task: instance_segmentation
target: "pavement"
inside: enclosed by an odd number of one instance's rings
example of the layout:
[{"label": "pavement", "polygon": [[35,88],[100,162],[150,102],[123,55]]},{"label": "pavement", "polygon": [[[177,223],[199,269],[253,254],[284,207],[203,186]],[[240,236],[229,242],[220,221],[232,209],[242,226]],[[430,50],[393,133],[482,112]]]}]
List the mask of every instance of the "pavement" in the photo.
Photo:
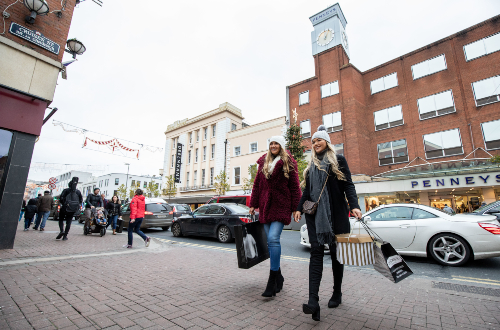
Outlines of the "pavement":
[{"label": "pavement", "polygon": [[20,222],[13,250],[0,250],[0,329],[282,329],[500,329],[500,292],[493,279],[491,287],[465,285],[418,277],[409,277],[396,285],[376,272],[357,271],[351,267],[344,273],[343,302],[336,310],[326,308],[333,282],[331,268],[325,267],[320,293],[321,321],[317,322],[302,313],[301,305],[306,302],[308,293],[308,264],[302,260],[283,259],[281,265],[285,280],[284,289],[274,298],[260,297],[265,287],[269,270],[267,261],[247,270],[238,269],[235,252],[228,248],[209,248],[201,244],[183,244],[165,239],[155,239],[147,249],[140,238],[135,234],[133,249],[123,249],[127,234],[83,236],[81,226],[74,225],[67,241],[54,240],[58,230],[56,222],[48,221],[45,232],[24,231]]}]

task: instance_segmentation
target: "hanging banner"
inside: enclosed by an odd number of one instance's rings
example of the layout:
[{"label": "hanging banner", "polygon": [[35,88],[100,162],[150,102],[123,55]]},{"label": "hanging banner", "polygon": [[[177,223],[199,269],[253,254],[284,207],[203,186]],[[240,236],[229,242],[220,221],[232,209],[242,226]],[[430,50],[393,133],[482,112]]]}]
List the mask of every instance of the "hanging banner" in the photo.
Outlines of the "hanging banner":
[{"label": "hanging banner", "polygon": [[174,173],[175,179],[175,183],[180,183],[180,175],[181,169],[182,149],[183,145],[181,143],[177,143],[176,164],[175,162],[175,175]]}]

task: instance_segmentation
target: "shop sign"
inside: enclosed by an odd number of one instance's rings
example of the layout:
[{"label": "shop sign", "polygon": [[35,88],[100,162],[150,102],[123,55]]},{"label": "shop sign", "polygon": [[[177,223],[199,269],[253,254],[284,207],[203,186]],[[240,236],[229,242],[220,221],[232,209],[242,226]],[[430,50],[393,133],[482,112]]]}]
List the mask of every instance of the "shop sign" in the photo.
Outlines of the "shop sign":
[{"label": "shop sign", "polygon": [[182,161],[181,163],[182,155],[182,150],[183,144],[179,143],[177,143],[177,149],[175,167],[175,172],[174,176],[175,180],[175,183],[180,183],[180,177],[181,167]]},{"label": "shop sign", "polygon": [[500,174],[484,174],[480,175],[440,178],[417,180],[411,181],[411,188],[415,189],[428,188],[450,187],[457,186],[473,186],[477,185],[481,186],[486,185],[490,185],[500,183]]},{"label": "shop sign", "polygon": [[310,16],[310,20],[313,25],[315,25],[331,17],[336,14],[336,8],[333,8],[331,7],[311,17]]},{"label": "shop sign", "polygon": [[60,51],[60,45],[51,40],[47,38],[41,33],[37,31],[31,30],[25,27],[14,22],[12,22],[10,27],[9,32],[36,45],[45,49],[57,55]]}]

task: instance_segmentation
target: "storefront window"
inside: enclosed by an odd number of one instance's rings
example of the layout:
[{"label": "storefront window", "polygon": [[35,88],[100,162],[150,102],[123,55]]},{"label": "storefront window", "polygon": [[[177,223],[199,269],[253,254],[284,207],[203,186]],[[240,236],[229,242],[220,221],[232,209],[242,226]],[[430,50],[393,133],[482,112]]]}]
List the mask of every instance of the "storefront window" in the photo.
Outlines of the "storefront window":
[{"label": "storefront window", "polygon": [[6,130],[0,129],[0,187],[3,187],[5,178],[5,175],[8,157],[13,134],[12,132]]},{"label": "storefront window", "polygon": [[381,205],[386,205],[398,203],[409,203],[416,204],[420,203],[419,193],[395,192],[394,193],[380,194],[370,194],[365,197],[365,207],[366,211],[374,209]]}]

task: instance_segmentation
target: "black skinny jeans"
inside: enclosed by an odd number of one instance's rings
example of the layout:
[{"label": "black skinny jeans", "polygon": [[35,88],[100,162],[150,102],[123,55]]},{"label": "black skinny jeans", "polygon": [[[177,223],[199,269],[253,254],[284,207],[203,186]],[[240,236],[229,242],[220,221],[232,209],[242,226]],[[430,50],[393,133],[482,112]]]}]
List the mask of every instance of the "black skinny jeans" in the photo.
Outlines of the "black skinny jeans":
[{"label": "black skinny jeans", "polygon": [[[314,219],[314,216],[306,216],[306,221],[309,239],[311,245],[309,271],[309,299],[313,298],[317,301],[320,299],[318,294],[323,272],[324,246],[318,244]],[[333,291],[337,293],[341,293],[341,288],[344,269],[344,265],[339,263],[336,256],[336,245],[335,243],[330,246],[330,253],[332,261],[332,265],[334,285]]]},{"label": "black skinny jeans", "polygon": [[[59,224],[60,232],[64,232],[66,236],[68,234],[71,226],[72,220],[73,217],[75,212],[69,213],[64,210],[61,210],[59,217]],[[64,229],[64,221],[66,221],[66,229]]]}]

